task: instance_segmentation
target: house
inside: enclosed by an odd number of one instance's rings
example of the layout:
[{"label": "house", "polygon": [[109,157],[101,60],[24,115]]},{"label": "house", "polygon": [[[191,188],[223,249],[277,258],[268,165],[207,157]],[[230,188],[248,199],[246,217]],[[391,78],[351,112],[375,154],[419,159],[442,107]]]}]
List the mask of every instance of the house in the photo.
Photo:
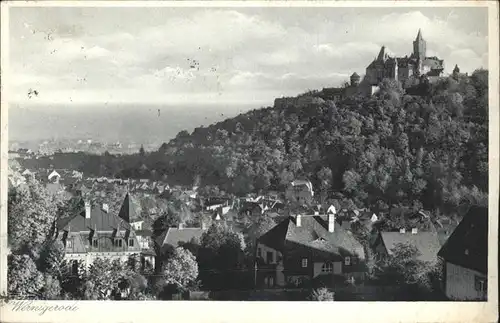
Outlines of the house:
[{"label": "house", "polygon": [[58,183],[61,177],[61,175],[55,170],[53,170],[48,176],[47,178],[49,182],[54,183]]},{"label": "house", "polygon": [[218,209],[229,205],[229,201],[224,199],[216,198],[210,198],[212,199],[207,199],[204,204],[205,208],[205,210],[210,211],[214,211]]},{"label": "house", "polygon": [[179,247],[190,243],[199,244],[202,235],[206,230],[205,224],[198,228],[186,228],[182,223],[176,228],[167,228],[154,242],[162,253],[166,250]]},{"label": "house", "polygon": [[436,232],[419,232],[417,228],[414,228],[410,231],[406,231],[406,229],[402,229],[398,232],[379,232],[373,241],[372,247],[379,257],[389,256],[392,255],[394,248],[401,244],[409,244],[413,246],[418,250],[420,254],[416,259],[433,263],[437,263],[437,253],[441,246]]},{"label": "house", "polygon": [[256,285],[270,287],[303,286],[310,286],[321,280],[326,285],[344,284],[348,280],[363,281],[366,269],[365,262],[365,255],[363,247],[350,232],[344,230],[335,218],[334,213],[319,215],[298,215],[289,217],[258,238],[256,246],[255,268],[256,272]]},{"label": "house", "polygon": [[307,180],[293,180],[288,186],[286,190],[286,196],[287,200],[294,202],[299,202],[297,203],[303,204],[307,203],[311,201],[314,195],[313,187],[311,182]]},{"label": "house", "polygon": [[125,210],[131,206],[125,200],[118,215],[110,213],[106,204],[96,205],[82,199],[78,210],[71,215],[57,220],[54,224],[52,235],[55,239],[59,239],[63,242],[65,250],[65,258],[73,264],[73,268],[77,268],[78,261],[83,261],[87,267],[97,258],[107,258],[113,260],[127,261],[130,256],[139,254],[144,267],[149,266],[154,267],[154,255],[147,253],[143,253],[135,232],[130,223],[128,214],[133,212],[130,210]]},{"label": "house", "polygon": [[443,261],[443,274],[444,280],[443,289],[447,297],[454,300],[487,300],[488,234],[488,209],[483,207],[471,207],[468,212],[439,251],[438,256]]}]

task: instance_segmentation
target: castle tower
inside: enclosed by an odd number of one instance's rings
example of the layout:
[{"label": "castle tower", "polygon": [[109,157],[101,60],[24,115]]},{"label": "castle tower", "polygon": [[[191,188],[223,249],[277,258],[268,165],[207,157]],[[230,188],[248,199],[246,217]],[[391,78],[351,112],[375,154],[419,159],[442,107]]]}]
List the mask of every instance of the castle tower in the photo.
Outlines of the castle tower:
[{"label": "castle tower", "polygon": [[377,58],[378,61],[383,61],[384,63],[387,57],[387,54],[385,50],[385,46],[382,46]]},{"label": "castle tower", "polygon": [[351,86],[358,86],[360,81],[360,77],[355,71],[351,76],[350,78]]},{"label": "castle tower", "polygon": [[423,39],[422,34],[420,28],[417,35],[417,36],[414,42],[413,43],[413,53],[416,58],[421,61],[425,60],[426,54],[426,41]]}]

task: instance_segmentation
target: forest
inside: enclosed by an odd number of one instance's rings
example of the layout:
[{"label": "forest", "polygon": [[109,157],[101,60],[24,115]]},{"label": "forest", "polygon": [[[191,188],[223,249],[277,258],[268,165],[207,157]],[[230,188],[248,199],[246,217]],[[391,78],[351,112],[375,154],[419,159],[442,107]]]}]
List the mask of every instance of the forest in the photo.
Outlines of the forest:
[{"label": "forest", "polygon": [[[371,97],[350,97],[337,102],[327,100],[301,108],[290,106],[283,108],[269,107],[254,110],[209,126],[196,128],[193,132],[183,131],[153,152],[146,152],[142,148],[137,154],[120,156],[115,155],[60,154],[49,161],[54,167],[63,166],[81,170],[88,176],[165,179],[172,185],[194,185],[217,187],[228,194],[241,195],[272,190],[282,191],[289,182],[300,177],[311,180],[319,196],[324,199],[340,196],[360,207],[382,208],[393,205],[401,205],[448,213],[465,204],[487,205],[488,169],[488,71],[480,69],[469,75],[443,78],[436,82],[423,82],[413,88],[403,89],[397,81],[388,79],[382,81],[379,92]],[[321,92],[311,92],[305,95],[320,96]]]}]

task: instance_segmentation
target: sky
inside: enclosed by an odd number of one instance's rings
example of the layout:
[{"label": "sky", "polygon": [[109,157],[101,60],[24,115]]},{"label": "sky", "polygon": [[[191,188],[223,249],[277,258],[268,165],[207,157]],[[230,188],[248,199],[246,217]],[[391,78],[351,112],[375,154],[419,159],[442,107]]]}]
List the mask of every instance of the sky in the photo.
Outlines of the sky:
[{"label": "sky", "polygon": [[[202,103],[247,104],[251,103],[272,105],[273,99],[285,95],[295,95],[309,90],[341,85],[354,72],[363,75],[366,67],[376,56],[382,45],[395,55],[402,56],[411,54],[413,41],[420,27],[427,44],[427,55],[445,59],[445,72],[451,72],[456,63],[464,73],[488,67],[487,8],[217,8],[40,8],[18,7],[10,9],[10,63],[9,100],[14,103],[39,105],[60,104],[64,105],[137,103],[146,104],[198,104]],[[29,89],[38,90],[38,96],[28,97]]]}]

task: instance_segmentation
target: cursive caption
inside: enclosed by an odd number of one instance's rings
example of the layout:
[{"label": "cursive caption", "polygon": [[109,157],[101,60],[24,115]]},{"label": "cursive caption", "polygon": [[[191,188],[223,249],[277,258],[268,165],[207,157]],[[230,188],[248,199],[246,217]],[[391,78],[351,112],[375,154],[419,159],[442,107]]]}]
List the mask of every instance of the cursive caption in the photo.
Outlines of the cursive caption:
[{"label": "cursive caption", "polygon": [[51,305],[42,303],[39,301],[19,301],[10,301],[8,304],[12,307],[12,311],[21,312],[34,312],[39,313],[40,316],[44,315],[47,312],[77,312],[78,308],[76,304],[66,305]]}]

